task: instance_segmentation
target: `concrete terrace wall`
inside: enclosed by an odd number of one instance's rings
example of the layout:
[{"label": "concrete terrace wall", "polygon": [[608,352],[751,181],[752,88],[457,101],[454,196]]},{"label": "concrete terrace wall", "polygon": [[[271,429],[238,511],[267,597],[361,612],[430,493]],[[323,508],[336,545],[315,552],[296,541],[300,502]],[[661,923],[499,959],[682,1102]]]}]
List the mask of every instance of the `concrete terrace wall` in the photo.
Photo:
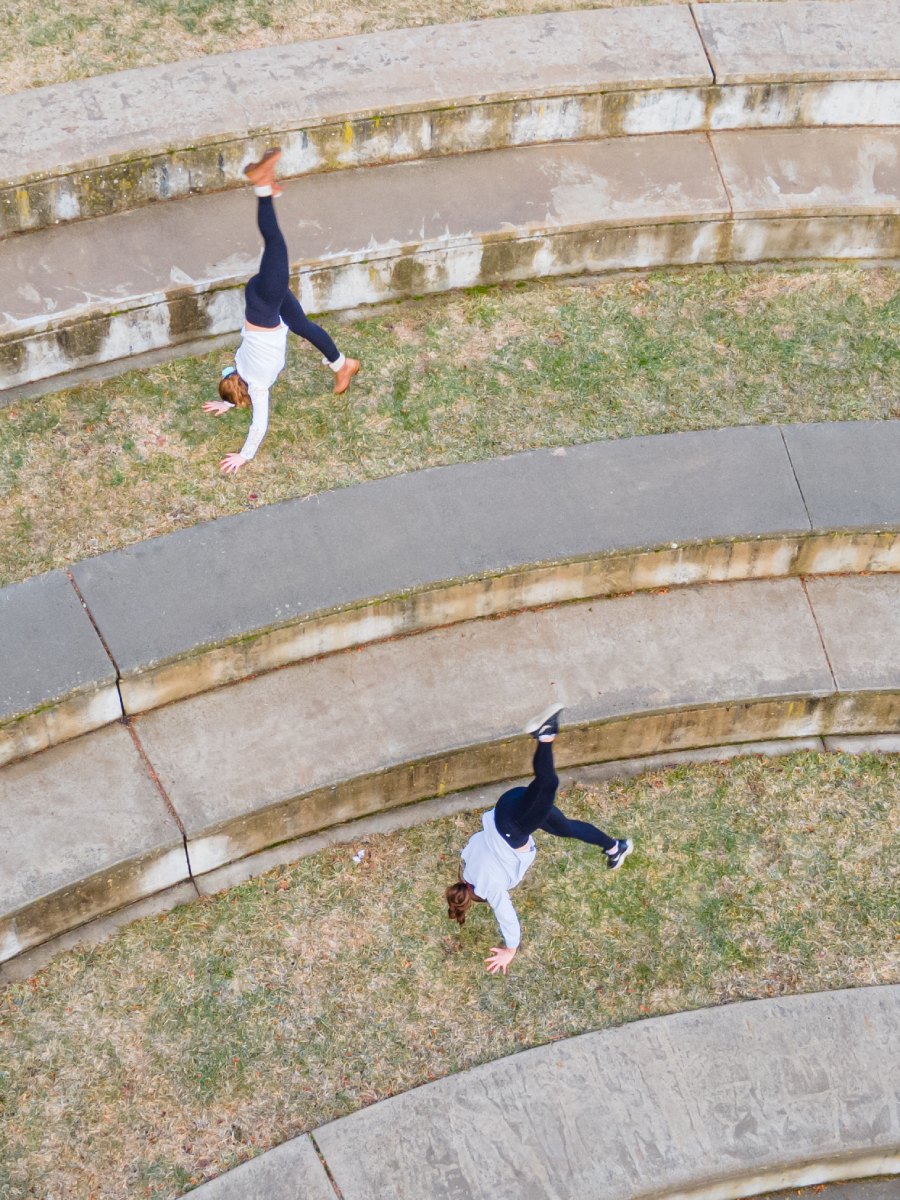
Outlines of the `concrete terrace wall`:
[{"label": "concrete terrace wall", "polygon": [[0,186],[0,233],[13,233],[243,183],[241,167],[275,137],[283,144],[286,176],[437,155],[580,138],[762,127],[897,124],[900,111],[900,39],[892,0],[854,0],[829,4],[792,0],[773,4],[616,9],[537,15],[366,35],[218,56],[0,97],[0,158],[9,164]]},{"label": "concrete terrace wall", "polygon": [[551,603],[694,583],[826,574],[900,571],[900,422],[854,423],[732,429],[634,439],[527,453],[496,461],[426,470],[225,518],[78,563],[71,568],[0,590],[0,656],[7,664],[0,694],[0,765],[106,724],[274,668],[396,636]]},{"label": "concrete terrace wall", "polygon": [[[0,329],[0,402],[47,380],[147,353],[167,352],[233,331],[242,323],[242,286],[257,266],[258,242],[246,196],[227,190],[242,180],[241,166],[277,136],[290,182],[279,210],[294,258],[294,285],[308,311],[323,312],[434,291],[536,277],[676,265],[816,259],[898,259],[900,251],[900,34],[892,0],[784,0],[778,3],[643,7],[506,19],[316,43],[128,73],[0,99],[0,138],[17,173],[0,190],[6,233],[29,232],[0,241],[0,276],[9,280]],[[231,92],[236,64],[245,64],[246,91]],[[187,202],[147,206],[151,200],[179,198]]]}]

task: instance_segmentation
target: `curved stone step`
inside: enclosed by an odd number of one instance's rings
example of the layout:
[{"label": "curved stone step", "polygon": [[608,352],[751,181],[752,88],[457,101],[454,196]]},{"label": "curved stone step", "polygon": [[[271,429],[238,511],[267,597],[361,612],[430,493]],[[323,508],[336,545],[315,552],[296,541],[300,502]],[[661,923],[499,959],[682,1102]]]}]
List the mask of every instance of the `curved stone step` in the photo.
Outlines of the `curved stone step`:
[{"label": "curved stone step", "polygon": [[900,39],[892,0],[836,0],[828,6],[806,0],[696,7],[696,24],[685,5],[543,14],[380,33],[244,52],[138,70],[0,97],[0,159],[7,163],[0,185],[0,236],[79,218],[105,215],[155,201],[241,184],[241,167],[274,138],[286,148],[282,167],[288,175],[562,139],[765,126],[897,124],[900,107]]},{"label": "curved stone step", "polygon": [[299,664],[161,708],[132,720],[129,732],[116,725],[0,770],[0,808],[9,826],[0,851],[0,954],[8,959],[96,917],[178,884],[190,872],[195,878],[321,829],[439,795],[527,774],[533,743],[518,731],[531,709],[553,695],[566,698],[566,728],[556,747],[562,768],[726,743],[900,731],[900,575],[869,575],[727,583],[582,601],[485,621],[473,621]]},{"label": "curved stone step", "polygon": [[[287,183],[278,211],[293,258],[295,286],[307,311],[323,312],[400,297],[509,280],[668,265],[774,260],[900,258],[900,128],[760,131],[647,136],[521,148],[312,176]],[[43,231],[0,242],[0,276],[9,280],[0,330],[0,376],[7,401],[25,384],[238,330],[243,318],[243,285],[258,265],[259,244],[252,193],[246,190],[205,196]]]},{"label": "curved stone step", "polygon": [[695,583],[810,574],[900,571],[900,421],[739,428],[641,438],[530,452],[492,461],[431,469],[289,502],[207,523],[82,562],[70,568],[71,585],[61,571],[0,590],[0,658],[11,663],[0,698],[0,764],[95,728],[125,712],[132,715],[271,669],[332,652],[461,621],[576,599]]},{"label": "curved stone step", "polygon": [[[732,1200],[772,1189],[900,1172],[900,1118],[895,1101],[900,1081],[900,988],[885,986],[740,1003],[647,1020],[530,1049],[388,1099],[317,1129],[312,1138],[343,1200],[478,1200],[513,1195],[519,1200]],[[250,1194],[255,1179],[267,1177],[265,1156],[197,1190],[197,1200],[224,1200]],[[275,1150],[282,1160],[298,1157],[300,1139]],[[304,1164],[314,1197],[318,1177],[308,1155]],[[266,1195],[280,1197],[273,1185],[284,1181],[276,1171]]]}]

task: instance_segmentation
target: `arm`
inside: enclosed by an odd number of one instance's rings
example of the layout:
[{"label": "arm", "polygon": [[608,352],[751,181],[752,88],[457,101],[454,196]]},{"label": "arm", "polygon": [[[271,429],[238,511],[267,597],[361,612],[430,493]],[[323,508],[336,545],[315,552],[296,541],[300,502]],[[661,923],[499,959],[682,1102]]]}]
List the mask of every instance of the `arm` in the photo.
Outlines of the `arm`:
[{"label": "arm", "polygon": [[252,403],[252,421],[244,445],[239,453],[226,455],[219,466],[225,474],[233,474],[254,457],[268,428],[269,389],[250,383],[248,387]]},{"label": "arm", "polygon": [[486,969],[491,975],[501,971],[505,974],[509,965],[516,953],[521,939],[520,923],[514,907],[506,890],[485,898],[493,910],[506,946],[492,948],[489,958],[485,960]]}]

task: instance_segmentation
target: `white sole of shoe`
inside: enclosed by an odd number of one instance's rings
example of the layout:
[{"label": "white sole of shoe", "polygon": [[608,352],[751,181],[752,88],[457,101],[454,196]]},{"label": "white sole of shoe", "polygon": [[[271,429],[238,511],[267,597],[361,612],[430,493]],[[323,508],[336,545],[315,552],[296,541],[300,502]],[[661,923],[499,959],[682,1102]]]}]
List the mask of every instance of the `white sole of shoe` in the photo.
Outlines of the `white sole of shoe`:
[{"label": "white sole of shoe", "polygon": [[633,852],[633,844],[630,840],[626,839],[626,847],[619,857],[617,862],[609,868],[613,871],[618,870],[622,865],[627,857]]},{"label": "white sole of shoe", "polygon": [[529,721],[524,728],[525,734],[532,734],[537,730],[552,717],[562,711],[565,706],[561,703],[554,703],[549,706],[541,713]]}]

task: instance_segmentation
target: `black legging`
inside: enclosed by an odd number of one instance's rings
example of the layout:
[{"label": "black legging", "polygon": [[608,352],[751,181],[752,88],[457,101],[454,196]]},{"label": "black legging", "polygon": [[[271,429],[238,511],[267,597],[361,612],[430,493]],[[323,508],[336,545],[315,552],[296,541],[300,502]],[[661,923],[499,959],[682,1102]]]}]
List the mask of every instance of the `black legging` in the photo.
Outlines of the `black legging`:
[{"label": "black legging", "polygon": [[528,786],[510,789],[501,796],[495,808],[495,824],[497,829],[514,849],[524,846],[533,832],[539,828],[557,837],[572,838],[610,850],[617,846],[617,841],[592,824],[567,818],[554,804],[559,780],[554,768],[552,743],[538,741],[533,760],[534,778]]},{"label": "black legging", "polygon": [[245,314],[247,322],[266,328],[277,328],[280,318],[292,332],[313,344],[329,362],[336,362],[341,354],[327,332],[308,318],[299,302],[289,288],[290,280],[288,252],[285,240],[278,226],[272,196],[258,197],[257,222],[264,241],[264,248],[258,273],[250,279],[245,288]]}]

